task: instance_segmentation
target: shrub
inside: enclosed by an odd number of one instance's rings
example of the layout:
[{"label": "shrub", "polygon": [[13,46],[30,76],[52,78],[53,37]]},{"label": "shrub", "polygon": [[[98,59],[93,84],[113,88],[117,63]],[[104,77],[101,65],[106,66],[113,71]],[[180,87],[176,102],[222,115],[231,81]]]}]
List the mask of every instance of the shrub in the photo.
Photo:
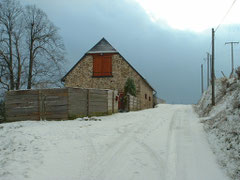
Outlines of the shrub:
[{"label": "shrub", "polygon": [[128,93],[134,96],[136,96],[136,87],[133,79],[132,78],[128,78],[125,84],[124,89],[124,94],[127,95]]}]

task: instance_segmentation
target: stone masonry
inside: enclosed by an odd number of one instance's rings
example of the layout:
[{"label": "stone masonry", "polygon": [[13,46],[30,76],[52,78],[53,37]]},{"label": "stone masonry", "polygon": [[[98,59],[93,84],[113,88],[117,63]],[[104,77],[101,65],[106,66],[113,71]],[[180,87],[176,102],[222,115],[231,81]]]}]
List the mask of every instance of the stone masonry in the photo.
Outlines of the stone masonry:
[{"label": "stone masonry", "polygon": [[124,92],[124,86],[126,81],[130,76],[134,80],[136,87],[137,92],[137,96],[140,102],[141,109],[152,108],[153,106],[153,89],[146,82],[123,58],[119,53],[113,53],[112,58],[112,76],[108,77],[93,77],[93,56],[90,54],[86,54],[76,65],[64,78],[65,86],[68,87],[72,87],[93,88],[108,89],[117,90],[120,92]]}]

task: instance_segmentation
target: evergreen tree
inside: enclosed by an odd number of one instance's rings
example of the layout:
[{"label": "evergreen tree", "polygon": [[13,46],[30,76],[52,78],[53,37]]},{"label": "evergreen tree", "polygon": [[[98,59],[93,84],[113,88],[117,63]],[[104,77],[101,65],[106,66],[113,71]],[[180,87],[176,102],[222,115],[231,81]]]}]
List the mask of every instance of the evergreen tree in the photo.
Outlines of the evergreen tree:
[{"label": "evergreen tree", "polygon": [[125,95],[128,93],[134,96],[136,96],[136,87],[133,79],[132,78],[128,78],[126,82],[124,87],[124,91]]}]

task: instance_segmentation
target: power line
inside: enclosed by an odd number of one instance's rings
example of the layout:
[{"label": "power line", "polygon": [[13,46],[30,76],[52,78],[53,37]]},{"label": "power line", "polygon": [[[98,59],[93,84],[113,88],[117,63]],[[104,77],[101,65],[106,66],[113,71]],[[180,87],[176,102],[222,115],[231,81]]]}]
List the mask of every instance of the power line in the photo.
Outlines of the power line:
[{"label": "power line", "polygon": [[[222,19],[221,21],[215,30],[215,34],[218,29],[220,27],[227,16],[236,2],[238,0],[234,0],[231,5],[230,7],[223,18]],[[209,52],[212,47],[212,43],[211,41],[208,49]],[[214,38],[216,38],[215,36]]]},{"label": "power line", "polygon": [[215,30],[215,34],[216,32],[223,22],[229,13],[236,2],[238,0],[234,0],[227,12],[220,22],[216,29]]},{"label": "power line", "polygon": [[235,44],[239,44],[239,42],[235,41],[237,42],[231,41],[233,42],[226,42],[225,45],[228,44],[232,45],[231,46],[231,54],[232,66],[231,77],[233,75],[234,71],[234,62],[233,49],[233,45]]}]

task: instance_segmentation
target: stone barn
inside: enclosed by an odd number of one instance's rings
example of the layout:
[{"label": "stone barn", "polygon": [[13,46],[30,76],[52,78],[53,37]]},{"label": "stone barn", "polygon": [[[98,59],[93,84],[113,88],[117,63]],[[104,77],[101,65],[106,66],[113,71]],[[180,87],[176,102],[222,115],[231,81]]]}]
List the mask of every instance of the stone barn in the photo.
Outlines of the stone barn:
[{"label": "stone barn", "polygon": [[103,89],[107,89],[118,90],[120,98],[123,95],[125,82],[129,77],[133,79],[135,83],[136,87],[137,97],[140,104],[140,109],[153,108],[153,96],[154,90],[152,87],[134,67],[130,65],[128,61],[105,39],[103,37],[99,42],[82,57],[70,70],[62,79],[66,87],[96,88]]}]

